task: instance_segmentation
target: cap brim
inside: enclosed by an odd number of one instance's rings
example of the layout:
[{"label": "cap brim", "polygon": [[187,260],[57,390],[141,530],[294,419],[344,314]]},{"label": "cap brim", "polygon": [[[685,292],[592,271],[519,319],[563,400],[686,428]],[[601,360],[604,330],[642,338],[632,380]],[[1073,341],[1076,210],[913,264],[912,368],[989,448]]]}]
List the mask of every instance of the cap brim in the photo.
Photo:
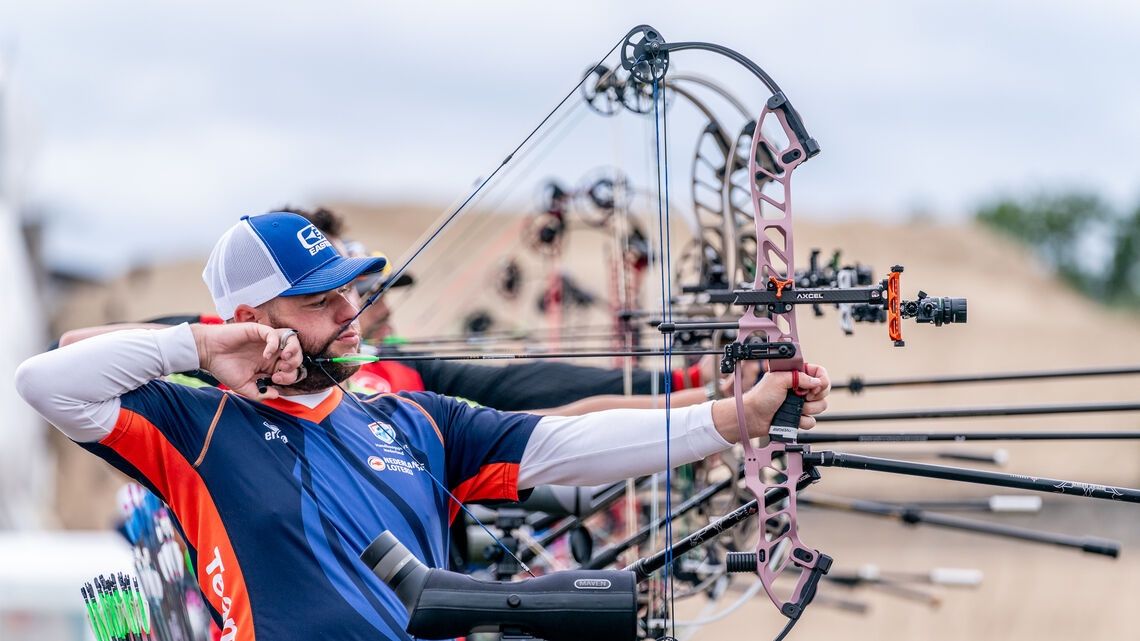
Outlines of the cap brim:
[{"label": "cap brim", "polygon": [[285,296],[295,296],[313,294],[337,289],[349,283],[363,274],[370,274],[381,270],[387,265],[387,259],[382,257],[366,257],[346,258],[338,255],[334,260],[329,261],[306,276],[280,295]]}]

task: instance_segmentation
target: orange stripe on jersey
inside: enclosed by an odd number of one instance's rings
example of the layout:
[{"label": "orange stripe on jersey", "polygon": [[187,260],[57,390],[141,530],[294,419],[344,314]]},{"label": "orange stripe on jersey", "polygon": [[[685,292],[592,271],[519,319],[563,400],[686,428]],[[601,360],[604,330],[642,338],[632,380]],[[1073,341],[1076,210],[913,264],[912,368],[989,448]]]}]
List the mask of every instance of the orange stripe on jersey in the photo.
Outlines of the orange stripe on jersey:
[{"label": "orange stripe on jersey", "polygon": [[392,397],[399,401],[407,403],[415,407],[429,421],[441,443],[445,443],[444,438],[436,423],[430,413],[419,404],[409,399],[390,393],[386,393],[382,394],[378,394],[377,397]]},{"label": "orange stripe on jersey", "polygon": [[332,388],[330,395],[313,408],[309,408],[302,404],[290,401],[285,397],[264,400],[262,403],[298,418],[319,424],[323,420],[338,406],[343,396],[342,389],[338,386]]},{"label": "orange stripe on jersey", "polygon": [[[474,501],[501,500],[518,501],[518,464],[501,462],[486,465],[481,468],[477,474],[458,485],[453,492],[455,499],[462,503]],[[460,508],[453,500],[449,506],[449,522],[454,520]]]},{"label": "orange stripe on jersey", "polygon": [[227,641],[253,641],[255,637],[250,601],[242,573],[222,520],[203,480],[160,430],[143,416],[130,410],[121,409],[114,430],[99,443],[112,449],[143,474],[159,492],[160,496],[170,507],[181,524],[191,546],[197,551],[199,583],[203,593],[223,619],[222,640]]}]

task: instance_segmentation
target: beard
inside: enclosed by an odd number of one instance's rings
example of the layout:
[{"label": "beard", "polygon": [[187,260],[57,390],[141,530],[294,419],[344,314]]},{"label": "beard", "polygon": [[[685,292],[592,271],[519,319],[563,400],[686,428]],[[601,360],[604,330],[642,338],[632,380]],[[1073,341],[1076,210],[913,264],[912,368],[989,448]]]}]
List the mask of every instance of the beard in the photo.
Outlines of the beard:
[{"label": "beard", "polygon": [[288,395],[288,393],[303,394],[318,392],[339,384],[348,379],[358,370],[360,364],[321,362],[314,362],[312,358],[333,358],[327,352],[323,355],[311,357],[306,351],[304,364],[307,373],[306,377],[296,383],[289,385],[278,385],[279,390]]},{"label": "beard", "polygon": [[[303,379],[293,384],[285,385],[275,385],[283,395],[308,394],[322,391],[339,384],[351,377],[360,367],[360,363],[348,363],[320,362],[314,359],[329,359],[338,355],[331,353],[331,341],[315,344],[303,334],[297,333],[302,348],[303,364],[307,373]],[[270,315],[270,323],[275,327],[288,327]]]}]

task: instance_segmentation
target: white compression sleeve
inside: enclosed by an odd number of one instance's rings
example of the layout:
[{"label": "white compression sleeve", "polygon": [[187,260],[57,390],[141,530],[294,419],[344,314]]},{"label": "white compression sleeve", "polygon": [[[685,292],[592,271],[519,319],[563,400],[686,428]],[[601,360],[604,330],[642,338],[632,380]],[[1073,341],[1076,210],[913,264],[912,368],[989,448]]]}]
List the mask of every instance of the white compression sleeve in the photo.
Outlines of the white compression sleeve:
[{"label": "white compression sleeve", "polygon": [[[614,409],[573,417],[546,416],[539,421],[526,446],[519,466],[519,488],[530,488],[540,485],[597,485],[662,471],[666,466],[665,410]],[[701,459],[729,448],[730,444],[722,438],[713,425],[712,402],[673,410],[670,422],[670,468]]]},{"label": "white compression sleeve", "polygon": [[121,395],[164,375],[199,368],[199,359],[195,342],[189,325],[183,324],[169,329],[153,330],[136,329],[109,333],[84,340],[69,346],[34,356],[21,364],[16,373],[16,389],[28,404],[71,439],[80,442],[97,442],[111,432],[118,418]]}]

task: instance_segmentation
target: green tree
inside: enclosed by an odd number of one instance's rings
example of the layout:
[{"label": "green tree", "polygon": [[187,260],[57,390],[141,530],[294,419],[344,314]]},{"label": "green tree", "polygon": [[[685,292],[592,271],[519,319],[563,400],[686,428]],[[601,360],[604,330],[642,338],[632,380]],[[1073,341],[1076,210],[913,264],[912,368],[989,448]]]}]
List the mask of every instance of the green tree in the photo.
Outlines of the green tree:
[{"label": "green tree", "polygon": [[1106,274],[1104,288],[1106,298],[1113,303],[1133,307],[1140,307],[1140,205],[1137,206],[1129,216],[1120,220],[1116,229],[1113,255]]},{"label": "green tree", "polygon": [[1069,283],[1097,297],[1104,296],[1104,268],[1091,267],[1085,255],[1089,248],[1084,240],[1101,232],[1114,218],[1111,208],[1098,196],[1086,193],[1042,194],[1023,199],[1002,199],[982,207],[976,214],[977,220],[1030,246]]}]

